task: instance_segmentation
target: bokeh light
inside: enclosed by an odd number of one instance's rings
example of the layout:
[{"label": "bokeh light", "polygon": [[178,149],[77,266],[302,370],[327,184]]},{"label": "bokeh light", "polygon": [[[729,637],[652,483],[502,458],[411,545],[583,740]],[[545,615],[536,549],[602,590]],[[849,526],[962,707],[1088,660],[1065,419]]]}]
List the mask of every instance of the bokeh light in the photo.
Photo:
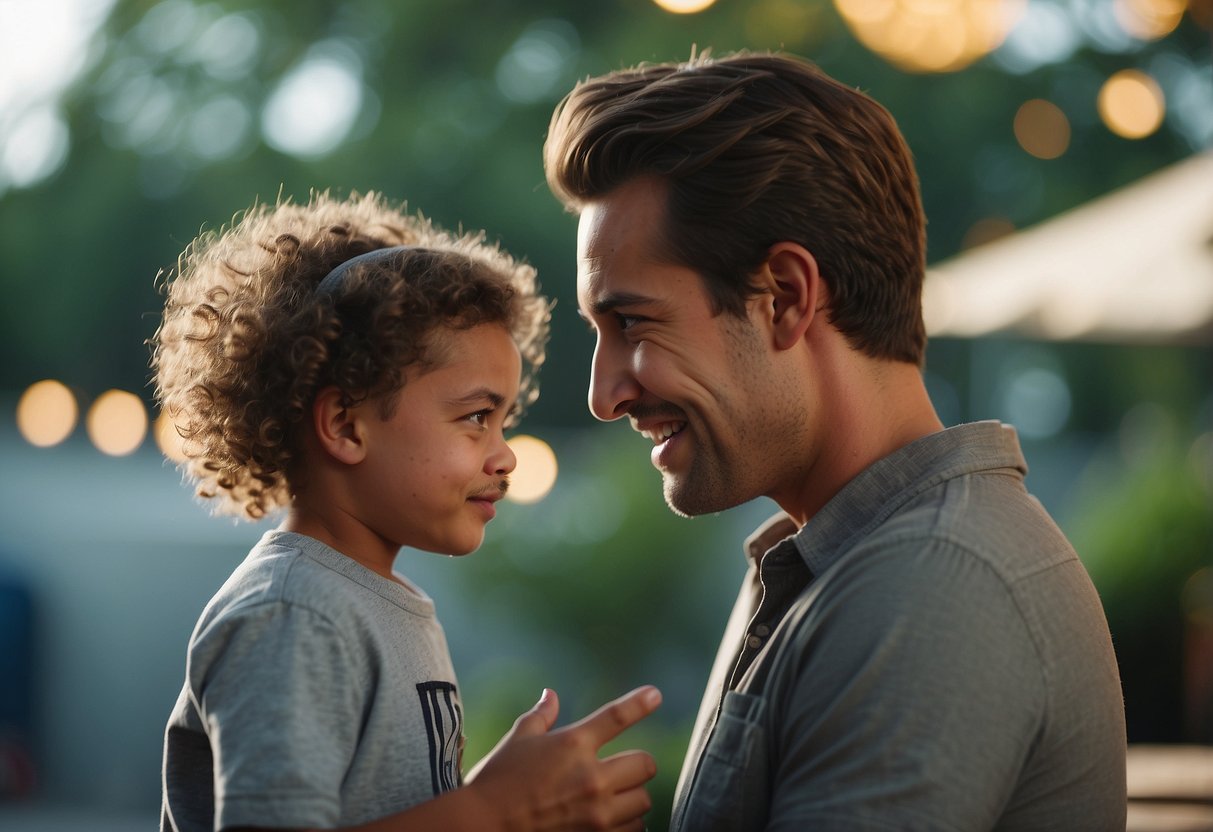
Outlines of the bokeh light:
[{"label": "bokeh light", "polygon": [[184,443],[173,421],[167,412],[161,411],[153,423],[153,435],[157,446],[166,458],[175,463],[183,463],[187,458],[183,450]]},{"label": "bokeh light", "polygon": [[1055,159],[1064,154],[1070,145],[1071,131],[1069,121],[1064,113],[1057,105],[1042,99],[1032,99],[1021,105],[1014,118],[1013,128],[1016,139],[1021,147],[1032,156],[1048,160]]},{"label": "bokeh light", "polygon": [[109,390],[101,395],[90,408],[86,418],[86,429],[91,440],[96,448],[107,455],[120,456],[130,454],[138,448],[147,433],[148,425],[147,412],[141,399],[132,393],[119,390]]},{"label": "bokeh light", "polygon": [[961,69],[998,47],[1016,23],[1025,6],[1023,0],[835,0],[836,8],[858,40],[896,66],[911,72],[947,72]]},{"label": "bokeh light", "polygon": [[556,481],[558,469],[556,456],[550,445],[538,438],[526,435],[518,435],[507,441],[517,458],[517,467],[510,476],[510,487],[507,493],[507,498],[517,503],[528,504],[540,501],[550,492]]},{"label": "bokeh light", "polygon": [[1155,40],[1166,36],[1178,27],[1187,6],[1186,0],[1114,0],[1113,5],[1116,20],[1127,33],[1142,40]]},{"label": "bokeh light", "polygon": [[509,101],[528,104],[553,96],[556,88],[567,80],[566,76],[580,49],[580,43],[576,29],[566,21],[553,19],[541,21],[528,27],[510,47],[499,62],[495,74],[498,88]]},{"label": "bokeh light", "polygon": [[349,135],[363,106],[362,63],[357,54],[341,41],[329,41],[315,46],[304,59],[284,76],[267,100],[262,115],[262,131],[267,144],[280,151],[302,158],[319,158],[334,150]]},{"label": "bokeh light", "polygon": [[87,67],[91,53],[89,46],[97,28],[109,13],[114,0],[41,0],[37,2],[19,2],[0,0],[0,194],[10,187],[32,187],[56,173],[65,163],[70,145],[70,133],[66,117],[60,110],[57,101],[61,94]]},{"label": "bokeh light", "polygon": [[1002,392],[1001,411],[1025,439],[1044,439],[1055,435],[1063,429],[1070,416],[1072,400],[1069,386],[1064,378],[1057,370],[1046,367],[1028,367],[1013,373],[1007,380]]},{"label": "bokeh light", "polygon": [[18,430],[25,440],[36,447],[49,447],[59,444],[69,436],[76,424],[79,412],[76,400],[69,388],[60,382],[48,379],[33,384],[23,393],[18,402],[16,416]]},{"label": "bokeh light", "polygon": [[678,14],[690,14],[700,12],[715,4],[716,0],[654,0],[654,3],[663,10]]},{"label": "bokeh light", "polygon": [[1118,72],[1109,78],[1101,88],[1098,98],[1098,109],[1101,119],[1110,130],[1121,137],[1131,139],[1141,139],[1154,133],[1162,123],[1165,112],[1165,100],[1162,90],[1155,80],[1141,71],[1129,69]]}]

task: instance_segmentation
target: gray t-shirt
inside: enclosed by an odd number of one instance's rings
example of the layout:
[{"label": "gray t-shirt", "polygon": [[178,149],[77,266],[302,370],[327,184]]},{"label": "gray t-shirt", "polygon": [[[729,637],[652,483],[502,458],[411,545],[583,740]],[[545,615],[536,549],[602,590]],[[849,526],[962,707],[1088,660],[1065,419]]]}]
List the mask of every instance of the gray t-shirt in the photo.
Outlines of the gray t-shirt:
[{"label": "gray t-shirt", "polygon": [[1013,430],[993,421],[956,427],[918,440],[868,468],[847,485],[799,532],[786,516],[775,518],[750,541],[751,566],[719,650],[675,798],[672,830],[699,832],[762,830],[930,830],[934,832],[1108,832],[1125,826],[1125,726],[1118,672],[1101,603],[1076,553],[1023,483],[1026,468]]},{"label": "gray t-shirt", "polygon": [[201,832],[242,825],[293,828],[355,825],[395,813],[459,785],[463,734],[462,711],[447,645],[431,599],[421,591],[384,578],[310,537],[282,531],[268,531],[206,607],[189,642],[185,684],[168,723],[165,740],[162,829]]}]

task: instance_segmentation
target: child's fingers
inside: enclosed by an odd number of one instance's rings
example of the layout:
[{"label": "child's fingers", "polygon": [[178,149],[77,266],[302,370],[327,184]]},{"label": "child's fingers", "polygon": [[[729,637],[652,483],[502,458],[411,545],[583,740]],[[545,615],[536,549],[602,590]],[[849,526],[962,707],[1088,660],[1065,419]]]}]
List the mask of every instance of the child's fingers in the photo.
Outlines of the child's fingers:
[{"label": "child's fingers", "polygon": [[653,712],[661,702],[661,695],[659,690],[651,685],[636,689],[603,706],[573,726],[572,730],[588,735],[595,748],[599,748],[625,730]]},{"label": "child's fingers", "polygon": [[537,704],[531,709],[518,717],[510,734],[513,737],[535,736],[546,733],[554,724],[557,718],[559,710],[559,701],[555,691],[545,688]]},{"label": "child's fingers", "polygon": [[644,829],[644,816],[651,807],[651,799],[646,790],[642,788],[636,788],[617,794],[612,805],[610,829]]},{"label": "child's fingers", "polygon": [[604,759],[601,764],[601,773],[613,792],[617,793],[640,787],[655,776],[657,769],[654,758],[646,752],[637,750],[629,750]]}]

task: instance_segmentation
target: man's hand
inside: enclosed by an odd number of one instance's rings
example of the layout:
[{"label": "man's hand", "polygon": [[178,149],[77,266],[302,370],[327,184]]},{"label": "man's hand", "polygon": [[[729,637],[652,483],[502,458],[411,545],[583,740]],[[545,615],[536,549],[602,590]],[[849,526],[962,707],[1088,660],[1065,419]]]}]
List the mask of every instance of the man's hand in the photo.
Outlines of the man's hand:
[{"label": "man's hand", "polygon": [[568,830],[644,830],[643,816],[652,805],[644,784],[656,774],[656,764],[648,753],[632,750],[599,760],[600,747],[651,713],[662,702],[659,690],[648,685],[616,699],[575,724],[552,731],[560,708],[555,692],[546,689],[535,707],[518,718],[513,727],[469,775],[467,786],[500,817],[504,814],[507,830]]}]

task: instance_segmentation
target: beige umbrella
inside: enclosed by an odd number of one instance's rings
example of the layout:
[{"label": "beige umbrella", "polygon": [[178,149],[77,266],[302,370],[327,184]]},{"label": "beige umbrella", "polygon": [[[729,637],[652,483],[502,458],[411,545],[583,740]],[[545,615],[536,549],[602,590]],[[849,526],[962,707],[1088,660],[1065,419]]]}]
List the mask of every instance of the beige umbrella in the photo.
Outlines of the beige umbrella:
[{"label": "beige umbrella", "polygon": [[1046,222],[966,252],[929,269],[924,291],[924,313],[931,336],[976,337],[998,332],[1048,340],[1083,340],[1126,343],[1213,343],[1213,152],[1203,152]]}]

